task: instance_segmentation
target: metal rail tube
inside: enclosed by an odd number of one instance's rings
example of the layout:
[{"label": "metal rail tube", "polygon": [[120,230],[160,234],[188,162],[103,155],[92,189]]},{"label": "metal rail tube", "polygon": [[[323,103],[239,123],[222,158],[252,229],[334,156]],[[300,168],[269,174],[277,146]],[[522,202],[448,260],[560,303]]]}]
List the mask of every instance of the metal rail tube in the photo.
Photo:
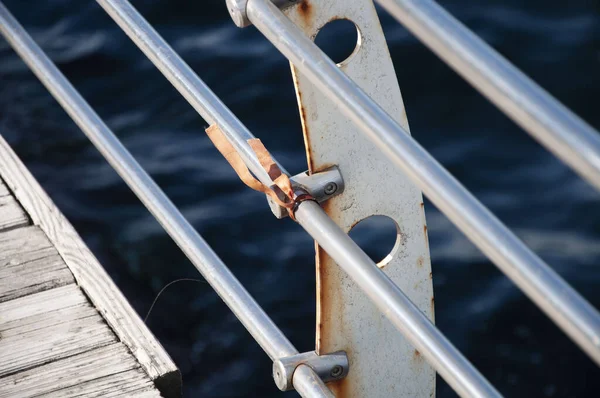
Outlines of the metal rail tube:
[{"label": "metal rail tube", "polygon": [[[127,150],[118,139],[10,13],[0,1],[0,32],[55,98],[154,216],[219,295],[272,360],[299,353],[295,348],[198,233]],[[294,380],[295,384],[302,386],[310,384],[318,384],[313,390],[306,388],[307,393],[306,397],[331,397],[329,390],[311,369],[308,368],[298,373],[299,380]]]},{"label": "metal rail tube", "polygon": [[501,397],[494,388],[462,355],[393,282],[362,250],[359,246],[332,221],[317,203],[307,200],[299,206],[295,214],[298,221],[317,242],[355,282],[367,295],[379,309],[428,361],[458,394],[463,397]]},{"label": "metal rail tube", "polygon": [[433,0],[377,0],[383,7],[452,68],[531,135],[596,188],[600,190],[600,133],[568,109],[493,49]]},{"label": "metal rail tube", "polygon": [[600,314],[505,226],[426,151],[397,123],[346,75],[275,6],[268,0],[248,0],[247,11],[250,20],[292,63],[314,83],[381,149],[383,153],[407,175],[451,221],[596,362],[600,365]]},{"label": "metal rail tube", "polygon": [[127,0],[97,0],[97,2],[135,43],[181,94],[209,124],[216,123],[236,149],[252,173],[266,186],[272,186],[272,181],[258,160],[254,152],[246,141],[254,137],[248,130],[211,90],[177,54]]},{"label": "metal rail tube", "polygon": [[293,385],[296,391],[303,397],[322,397],[333,398],[334,394],[330,391],[315,372],[311,368],[306,365],[300,365],[295,370],[293,376]]}]

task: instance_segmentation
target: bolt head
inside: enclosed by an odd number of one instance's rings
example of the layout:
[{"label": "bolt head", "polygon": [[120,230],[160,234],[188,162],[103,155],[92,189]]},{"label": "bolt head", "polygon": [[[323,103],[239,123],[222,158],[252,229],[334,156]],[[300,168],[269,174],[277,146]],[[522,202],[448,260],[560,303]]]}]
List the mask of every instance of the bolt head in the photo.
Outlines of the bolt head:
[{"label": "bolt head", "polygon": [[325,194],[330,195],[334,194],[337,190],[338,188],[337,184],[333,182],[329,182],[325,187],[324,190]]},{"label": "bolt head", "polygon": [[336,378],[340,377],[343,373],[343,367],[339,365],[337,365],[333,367],[330,373],[331,377]]},{"label": "bolt head", "polygon": [[275,361],[273,365],[273,378],[277,387],[282,391],[286,391],[290,389],[286,375],[285,367],[281,363],[280,361]]},{"label": "bolt head", "polygon": [[226,2],[228,10],[232,19],[236,25],[241,28],[247,27],[251,24],[247,17],[246,11],[246,7],[248,0],[227,0]]}]

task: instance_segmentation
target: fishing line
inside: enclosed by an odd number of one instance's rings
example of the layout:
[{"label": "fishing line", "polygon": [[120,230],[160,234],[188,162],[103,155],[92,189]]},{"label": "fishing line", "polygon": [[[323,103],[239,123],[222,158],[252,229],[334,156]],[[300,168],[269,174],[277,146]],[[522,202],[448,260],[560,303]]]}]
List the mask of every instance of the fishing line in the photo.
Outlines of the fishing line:
[{"label": "fishing line", "polygon": [[186,281],[202,283],[207,284],[206,280],[200,279],[186,278],[183,278],[172,281],[163,287],[156,296],[151,305],[145,317],[144,318],[144,323],[146,323],[148,318],[159,298],[167,288],[168,288],[172,285],[179,282]]}]

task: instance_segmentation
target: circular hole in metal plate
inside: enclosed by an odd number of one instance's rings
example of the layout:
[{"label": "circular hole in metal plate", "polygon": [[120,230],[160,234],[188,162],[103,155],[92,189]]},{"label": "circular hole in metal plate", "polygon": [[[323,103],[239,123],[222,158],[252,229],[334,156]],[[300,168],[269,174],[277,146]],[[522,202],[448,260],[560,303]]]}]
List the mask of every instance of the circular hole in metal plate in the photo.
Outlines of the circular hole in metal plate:
[{"label": "circular hole in metal plate", "polygon": [[401,238],[397,223],[389,217],[380,215],[375,215],[362,220],[353,227],[348,234],[379,267],[383,267],[388,264],[400,243]]},{"label": "circular hole in metal plate", "polygon": [[358,49],[360,42],[360,33],[357,27],[352,21],[345,19],[336,19],[329,22],[320,29],[315,39],[315,44],[337,64],[339,64],[349,59],[354,52]]}]

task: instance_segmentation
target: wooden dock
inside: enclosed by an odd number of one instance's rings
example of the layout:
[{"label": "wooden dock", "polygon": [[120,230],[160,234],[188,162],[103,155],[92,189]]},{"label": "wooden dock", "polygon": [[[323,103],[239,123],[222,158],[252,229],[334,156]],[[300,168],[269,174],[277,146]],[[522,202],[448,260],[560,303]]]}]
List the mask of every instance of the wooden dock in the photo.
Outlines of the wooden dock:
[{"label": "wooden dock", "polygon": [[0,135],[0,397],[63,397],[88,396],[117,397],[179,397],[181,393],[181,376],[176,366],[164,349],[144,324],[67,220],[56,207]]}]

